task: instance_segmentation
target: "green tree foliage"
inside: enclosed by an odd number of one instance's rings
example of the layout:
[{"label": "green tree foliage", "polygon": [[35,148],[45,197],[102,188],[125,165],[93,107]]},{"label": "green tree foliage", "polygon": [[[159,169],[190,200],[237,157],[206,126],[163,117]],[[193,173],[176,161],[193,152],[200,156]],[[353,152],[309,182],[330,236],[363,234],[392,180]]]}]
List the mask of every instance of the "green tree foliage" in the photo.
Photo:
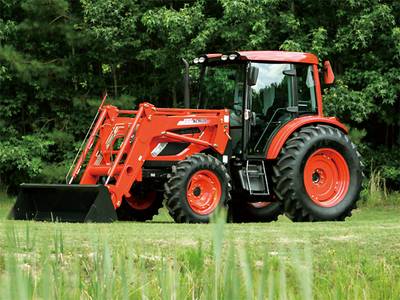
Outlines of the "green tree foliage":
[{"label": "green tree foliage", "polygon": [[[19,180],[28,180],[41,174],[50,174],[49,167],[62,169],[71,158],[95,113],[99,95],[106,90],[115,102],[130,107],[145,99],[161,106],[182,105],[182,58],[191,59],[201,53],[247,49],[277,49],[313,52],[323,59],[330,58],[336,75],[336,82],[331,88],[325,87],[325,112],[339,117],[353,128],[363,129],[365,134],[359,139],[366,161],[375,167],[382,168],[382,174],[394,182],[400,182],[400,163],[395,154],[400,141],[399,129],[400,59],[400,5],[398,1],[368,0],[364,1],[344,0],[339,1],[291,0],[190,0],[184,1],[162,0],[147,1],[131,0],[83,0],[77,1],[55,0],[0,1],[0,174],[3,184],[9,184],[6,178],[24,168]],[[33,150],[30,138],[43,146],[44,152]],[[23,162],[31,156],[29,164]]]},{"label": "green tree foliage", "polygon": [[47,158],[49,147],[54,142],[44,139],[37,135],[30,135],[26,136],[23,136],[19,138],[11,138],[6,141],[0,141],[0,163],[1,167],[0,178],[0,184],[7,186],[11,192],[15,192],[18,183],[28,178],[34,178],[40,175],[43,169],[43,160]]},{"label": "green tree foliage", "polygon": [[96,1],[82,0],[81,2],[83,15],[82,26],[85,38],[90,42],[88,45],[91,49],[89,53],[91,62],[101,67],[101,72],[106,75],[111,73],[112,79],[112,88],[115,96],[117,97],[121,88],[118,84],[119,80],[126,67],[134,59],[134,53],[137,53],[142,44],[137,26],[140,15],[139,6],[132,1],[122,1],[116,0],[112,1],[106,0]]}]

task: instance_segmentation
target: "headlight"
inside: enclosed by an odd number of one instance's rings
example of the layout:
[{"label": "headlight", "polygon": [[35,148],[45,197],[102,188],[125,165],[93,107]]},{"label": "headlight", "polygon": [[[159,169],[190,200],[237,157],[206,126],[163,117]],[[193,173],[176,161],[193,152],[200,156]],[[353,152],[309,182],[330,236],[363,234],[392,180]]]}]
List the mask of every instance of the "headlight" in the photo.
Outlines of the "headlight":
[{"label": "headlight", "polygon": [[234,60],[239,56],[236,54],[230,54],[229,57],[230,60]]},{"label": "headlight", "polygon": [[205,58],[204,56],[203,56],[199,58],[198,61],[200,63],[204,63],[206,59]]},{"label": "headlight", "polygon": [[196,58],[192,61],[196,64],[199,63],[199,58]]},{"label": "headlight", "polygon": [[228,55],[225,54],[221,56],[221,60],[226,61],[228,59]]}]

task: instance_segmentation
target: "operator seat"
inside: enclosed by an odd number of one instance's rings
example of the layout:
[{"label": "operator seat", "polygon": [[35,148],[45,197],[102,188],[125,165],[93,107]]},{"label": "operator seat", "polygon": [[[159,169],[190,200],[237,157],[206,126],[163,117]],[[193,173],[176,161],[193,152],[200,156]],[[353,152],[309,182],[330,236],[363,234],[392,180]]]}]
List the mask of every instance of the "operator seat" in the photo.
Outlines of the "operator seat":
[{"label": "operator seat", "polygon": [[287,112],[285,108],[288,106],[287,102],[288,102],[287,98],[283,99],[282,95],[277,95],[276,90],[276,85],[272,85],[269,87],[264,89],[263,94],[264,101],[263,112],[264,117],[266,122],[268,123],[271,121],[276,122],[289,120],[291,114]]}]

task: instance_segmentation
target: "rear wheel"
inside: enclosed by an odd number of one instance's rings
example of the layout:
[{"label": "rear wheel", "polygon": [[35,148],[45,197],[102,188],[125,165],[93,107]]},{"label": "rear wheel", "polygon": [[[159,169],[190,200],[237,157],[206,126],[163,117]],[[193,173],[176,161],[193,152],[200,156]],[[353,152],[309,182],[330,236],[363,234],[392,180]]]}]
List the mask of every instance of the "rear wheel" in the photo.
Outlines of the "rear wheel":
[{"label": "rear wheel", "polygon": [[359,198],[362,180],[360,157],[355,147],[347,135],[335,128],[325,125],[317,125],[303,128],[287,141],[274,168],[273,180],[275,193],[284,205],[285,214],[293,221],[317,221],[344,220],[356,206],[356,202]]},{"label": "rear wheel", "polygon": [[170,214],[176,222],[182,223],[183,222],[197,223],[202,222],[209,222],[210,217],[218,208],[226,209],[230,198],[230,188],[231,190],[230,178],[224,165],[218,160],[212,156],[204,154],[195,154],[182,161],[178,162],[176,166],[173,167],[172,176],[169,181],[165,184],[165,192],[166,204]]},{"label": "rear wheel", "polygon": [[116,210],[119,221],[141,221],[152,220],[153,217],[158,214],[159,209],[162,207],[163,198],[162,193],[157,191],[146,189],[141,185],[136,185],[130,190],[131,196],[129,197],[125,197],[122,202],[120,207]]},{"label": "rear wheel", "polygon": [[233,222],[269,222],[276,221],[283,212],[283,208],[281,202],[269,202],[265,201],[255,202],[245,201],[251,199],[238,199],[237,201],[233,200],[232,216]]}]

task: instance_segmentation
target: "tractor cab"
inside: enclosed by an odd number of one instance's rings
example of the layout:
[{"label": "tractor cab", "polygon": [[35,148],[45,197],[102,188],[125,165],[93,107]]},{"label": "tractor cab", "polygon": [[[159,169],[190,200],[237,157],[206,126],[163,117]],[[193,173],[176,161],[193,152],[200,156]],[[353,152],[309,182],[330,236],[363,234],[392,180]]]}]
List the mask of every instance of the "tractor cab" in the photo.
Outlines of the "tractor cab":
[{"label": "tractor cab", "polygon": [[230,109],[230,131],[232,138],[232,146],[233,154],[248,157],[265,157],[270,138],[285,124],[291,120],[304,115],[315,115],[319,113],[317,100],[320,96],[318,87],[319,81],[317,63],[317,58],[311,54],[288,52],[264,51],[245,51],[226,54],[209,54],[195,59],[194,63],[201,65],[197,108],[217,109],[226,108]]}]

